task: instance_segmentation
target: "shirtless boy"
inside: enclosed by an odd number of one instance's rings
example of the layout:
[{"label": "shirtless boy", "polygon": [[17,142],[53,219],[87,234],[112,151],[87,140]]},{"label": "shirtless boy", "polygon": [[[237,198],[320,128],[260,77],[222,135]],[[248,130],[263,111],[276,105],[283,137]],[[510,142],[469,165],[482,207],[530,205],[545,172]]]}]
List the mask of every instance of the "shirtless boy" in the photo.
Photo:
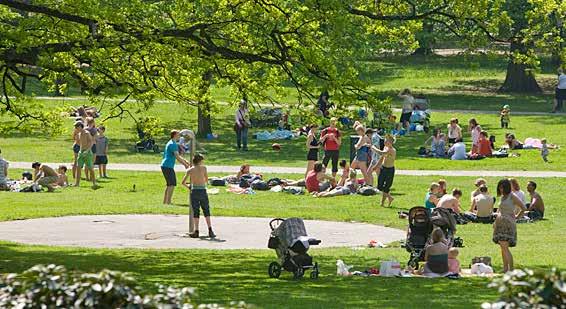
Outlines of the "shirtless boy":
[{"label": "shirtless boy", "polygon": [[76,125],[82,128],[78,134],[79,148],[80,146],[77,162],[77,166],[75,178],[75,185],[77,188],[80,184],[81,176],[81,170],[83,166],[88,170],[92,180],[94,189],[96,186],[96,178],[94,173],[93,156],[92,147],[94,144],[94,138],[87,129],[85,129],[83,124],[81,123]]},{"label": "shirtless boy", "polygon": [[[188,169],[182,180],[182,185],[186,187],[190,190],[190,200],[193,211],[193,217],[195,229],[194,232],[188,235],[192,238],[199,238],[199,226],[200,208],[202,208],[208,228],[208,236],[212,238],[216,237],[212,229],[210,217],[209,201],[206,188],[208,181],[208,176],[206,167],[204,165],[204,157],[200,154],[196,153],[193,159],[193,166]],[[188,178],[190,178],[190,183],[187,183]]]}]

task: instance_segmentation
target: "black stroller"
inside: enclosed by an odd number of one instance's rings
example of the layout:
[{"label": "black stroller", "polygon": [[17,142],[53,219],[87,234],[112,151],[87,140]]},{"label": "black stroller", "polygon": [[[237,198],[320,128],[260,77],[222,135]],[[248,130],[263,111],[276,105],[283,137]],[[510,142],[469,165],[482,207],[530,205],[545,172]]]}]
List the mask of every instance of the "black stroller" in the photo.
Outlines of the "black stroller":
[{"label": "black stroller", "polygon": [[313,264],[312,257],[307,254],[310,245],[318,245],[321,241],[307,236],[306,230],[303,220],[299,218],[295,218],[283,219],[277,218],[270,221],[271,234],[268,243],[268,248],[275,249],[279,262],[272,262],[269,266],[268,271],[270,278],[278,278],[281,274],[282,269],[293,273],[295,279],[303,278],[305,270],[312,269],[310,276],[313,279],[317,279],[319,274],[318,263]]},{"label": "black stroller", "polygon": [[156,153],[159,153],[159,147],[151,137],[147,136],[147,135],[144,131],[139,128],[137,128],[138,138],[139,136],[140,141],[136,143],[136,147],[135,147],[137,152],[152,151]]},{"label": "black stroller", "polygon": [[448,208],[437,208],[439,207],[433,209],[430,219],[434,227],[440,228],[443,232],[445,236],[446,240],[446,244],[450,247],[463,247],[463,242],[461,238],[455,237],[456,229],[456,224],[457,224],[453,210]]},{"label": "black stroller", "polygon": [[409,224],[407,234],[407,239],[405,245],[406,250],[411,254],[407,265],[417,270],[419,266],[419,262],[424,260],[425,249],[430,237],[433,227],[428,211],[425,207],[418,206],[410,209],[408,217]]}]

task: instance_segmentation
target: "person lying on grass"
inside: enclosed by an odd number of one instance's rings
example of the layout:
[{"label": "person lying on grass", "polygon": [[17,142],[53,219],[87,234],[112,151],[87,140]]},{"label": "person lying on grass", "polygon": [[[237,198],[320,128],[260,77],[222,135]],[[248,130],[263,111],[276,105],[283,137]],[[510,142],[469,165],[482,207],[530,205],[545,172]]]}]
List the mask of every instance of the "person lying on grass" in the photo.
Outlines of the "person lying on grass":
[{"label": "person lying on grass", "polygon": [[333,189],[329,189],[325,191],[313,194],[316,197],[331,197],[343,195],[347,195],[352,194],[356,192],[359,185],[356,176],[356,170],[351,169],[349,173],[349,177],[343,186],[338,186]]},{"label": "person lying on grass", "polygon": [[[188,235],[192,238],[199,238],[199,227],[200,209],[202,208],[208,228],[208,236],[213,239],[216,235],[213,233],[210,217],[210,212],[209,201],[206,188],[208,181],[208,176],[206,167],[204,165],[204,157],[203,155],[196,153],[193,159],[193,166],[188,169],[182,180],[182,185],[190,190],[190,200],[193,213],[193,217],[195,229],[194,232]],[[190,183],[186,182],[190,177]]]},{"label": "person lying on grass", "polygon": [[[511,150],[532,149],[542,149],[542,140],[537,138],[526,138],[523,144],[516,138],[514,134],[510,133],[505,133],[505,141],[506,145],[504,146]],[[558,145],[545,143],[548,149],[557,149],[561,148]]]}]

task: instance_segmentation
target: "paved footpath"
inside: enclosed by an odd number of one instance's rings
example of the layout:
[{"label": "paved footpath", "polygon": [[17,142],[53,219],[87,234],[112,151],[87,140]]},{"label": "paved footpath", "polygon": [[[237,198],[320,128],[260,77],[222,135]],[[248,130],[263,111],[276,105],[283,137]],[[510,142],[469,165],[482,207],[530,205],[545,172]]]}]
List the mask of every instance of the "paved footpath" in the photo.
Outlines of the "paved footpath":
[{"label": "paved footpath", "polygon": [[[423,176],[437,175],[442,176],[459,176],[482,177],[520,177],[543,178],[549,178],[553,177],[562,178],[566,178],[566,172],[550,171],[505,171],[483,170],[396,170],[396,175]],[[257,173],[268,174],[304,174],[306,168],[300,167],[288,167],[266,166],[253,166],[252,171]],[[145,164],[113,163],[107,166],[109,170],[138,171],[147,171],[154,172],[161,171],[159,164]],[[207,168],[210,173],[237,173],[240,166],[225,166],[207,165]],[[10,168],[27,169],[31,169],[32,162],[10,162]],[[44,163],[54,167],[63,164],[70,165],[68,163]],[[183,166],[178,165],[174,168],[178,171],[184,171]]]},{"label": "paved footpath", "polygon": [[[94,216],[72,216],[0,222],[0,239],[27,244],[101,248],[155,248],[163,249],[174,248],[225,249],[267,249],[268,238],[270,234],[269,218],[231,217],[213,217],[217,237],[213,239],[206,237],[207,232],[201,224],[203,235],[197,239],[185,237],[188,230],[188,216],[172,215],[96,215]],[[304,220],[308,235],[322,241],[319,247],[365,246],[371,239],[384,244],[404,239],[406,233],[402,230],[364,223],[337,222],[314,220]]]}]

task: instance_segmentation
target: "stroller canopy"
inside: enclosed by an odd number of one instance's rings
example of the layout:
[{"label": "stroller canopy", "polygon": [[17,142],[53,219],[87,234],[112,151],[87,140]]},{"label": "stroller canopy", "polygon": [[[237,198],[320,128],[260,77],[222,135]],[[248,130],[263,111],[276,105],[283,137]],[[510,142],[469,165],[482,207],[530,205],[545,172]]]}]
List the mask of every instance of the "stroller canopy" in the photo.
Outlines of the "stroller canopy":
[{"label": "stroller canopy", "polygon": [[303,220],[299,218],[289,218],[284,221],[279,225],[275,231],[275,235],[280,239],[281,244],[287,248],[291,247],[301,236],[306,237],[307,235],[306,229]]}]

